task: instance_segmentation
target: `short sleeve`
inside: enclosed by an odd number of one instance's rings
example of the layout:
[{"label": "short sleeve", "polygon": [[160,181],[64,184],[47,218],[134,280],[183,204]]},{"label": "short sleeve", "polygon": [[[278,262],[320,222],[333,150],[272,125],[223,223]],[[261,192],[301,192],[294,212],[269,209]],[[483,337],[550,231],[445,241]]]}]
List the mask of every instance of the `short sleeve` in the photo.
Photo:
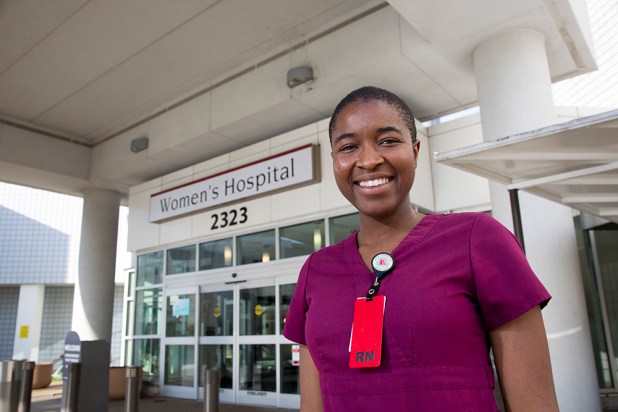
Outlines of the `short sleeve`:
[{"label": "short sleeve", "polygon": [[531,268],[518,241],[510,231],[490,216],[485,214],[479,214],[473,225],[470,242],[472,267],[477,296],[484,321],[488,329],[492,330],[522,315],[534,307],[539,305],[543,307],[547,304],[551,297]]},{"label": "short sleeve", "polygon": [[306,317],[306,313],[309,307],[306,297],[306,288],[311,256],[305,261],[305,262],[300,272],[294,292],[285,320],[283,335],[288,339],[299,344],[306,345],[305,329]]}]

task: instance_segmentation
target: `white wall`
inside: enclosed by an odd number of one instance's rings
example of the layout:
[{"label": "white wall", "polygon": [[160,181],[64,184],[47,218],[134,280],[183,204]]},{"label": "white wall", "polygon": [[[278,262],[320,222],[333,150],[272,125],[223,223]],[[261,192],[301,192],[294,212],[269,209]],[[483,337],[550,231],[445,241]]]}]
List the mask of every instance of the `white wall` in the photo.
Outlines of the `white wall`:
[{"label": "white wall", "polygon": [[[435,211],[477,210],[491,210],[490,202],[489,187],[487,179],[435,162],[432,156],[433,185],[435,192]],[[439,153],[483,142],[480,115],[475,114],[433,126],[428,129],[430,151]]]},{"label": "white wall", "polygon": [[32,361],[38,361],[39,349],[39,345],[41,334],[41,329],[45,288],[43,285],[21,285],[20,291],[16,323],[16,329],[13,350],[13,359],[26,359]]}]

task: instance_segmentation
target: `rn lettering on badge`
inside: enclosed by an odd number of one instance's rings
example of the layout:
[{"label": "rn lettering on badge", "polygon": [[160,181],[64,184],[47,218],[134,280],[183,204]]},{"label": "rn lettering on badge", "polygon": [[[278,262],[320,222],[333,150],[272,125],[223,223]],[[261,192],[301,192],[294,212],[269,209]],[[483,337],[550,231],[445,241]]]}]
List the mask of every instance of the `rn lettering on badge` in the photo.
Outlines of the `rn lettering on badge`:
[{"label": "rn lettering on badge", "polygon": [[375,358],[375,353],[376,352],[373,351],[369,352],[357,352],[356,355],[356,362],[360,363],[369,362],[373,362]]},{"label": "rn lettering on badge", "polygon": [[350,368],[359,368],[376,367],[380,365],[381,359],[381,355],[385,301],[385,296],[375,296],[373,299],[359,298],[355,301],[354,314],[350,346],[350,355],[349,364]]}]

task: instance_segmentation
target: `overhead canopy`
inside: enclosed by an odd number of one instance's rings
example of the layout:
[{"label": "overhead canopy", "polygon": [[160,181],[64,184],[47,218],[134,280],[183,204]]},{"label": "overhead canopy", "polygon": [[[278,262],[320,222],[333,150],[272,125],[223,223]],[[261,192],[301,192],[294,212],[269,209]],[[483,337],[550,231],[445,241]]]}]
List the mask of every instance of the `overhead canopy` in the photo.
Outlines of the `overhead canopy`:
[{"label": "overhead canopy", "polygon": [[437,154],[436,159],[439,163],[450,165],[507,185],[507,189],[521,189],[569,206],[605,218],[618,224],[618,109],[599,114],[526,132],[471,146]]},{"label": "overhead canopy", "polygon": [[[82,0],[56,1],[21,0],[0,2],[0,177],[3,181],[79,195],[88,187],[104,188],[127,195],[130,187],[327,118],[341,98],[358,86],[373,85],[392,90],[408,103],[419,120],[426,121],[479,104],[473,58],[476,47],[509,31],[532,30],[544,36],[549,71],[553,82],[597,70],[585,0],[469,0],[457,3],[451,0],[285,0],[251,1],[198,0],[98,1]],[[287,87],[288,70],[308,66],[313,69],[313,79],[294,88]],[[138,153],[129,150],[133,139],[149,138],[149,148]]]}]

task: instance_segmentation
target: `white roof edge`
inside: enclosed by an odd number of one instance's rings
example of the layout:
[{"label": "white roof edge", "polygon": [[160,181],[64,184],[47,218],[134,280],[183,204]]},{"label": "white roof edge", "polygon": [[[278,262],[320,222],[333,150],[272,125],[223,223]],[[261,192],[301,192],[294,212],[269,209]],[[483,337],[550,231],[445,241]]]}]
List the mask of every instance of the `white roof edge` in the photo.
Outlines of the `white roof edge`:
[{"label": "white roof edge", "polygon": [[614,109],[609,111],[556,124],[496,139],[473,145],[434,154],[435,160],[439,162],[447,162],[468,154],[477,153],[487,150],[533,139],[566,131],[593,126],[597,124],[615,120],[618,120],[618,109]]}]

